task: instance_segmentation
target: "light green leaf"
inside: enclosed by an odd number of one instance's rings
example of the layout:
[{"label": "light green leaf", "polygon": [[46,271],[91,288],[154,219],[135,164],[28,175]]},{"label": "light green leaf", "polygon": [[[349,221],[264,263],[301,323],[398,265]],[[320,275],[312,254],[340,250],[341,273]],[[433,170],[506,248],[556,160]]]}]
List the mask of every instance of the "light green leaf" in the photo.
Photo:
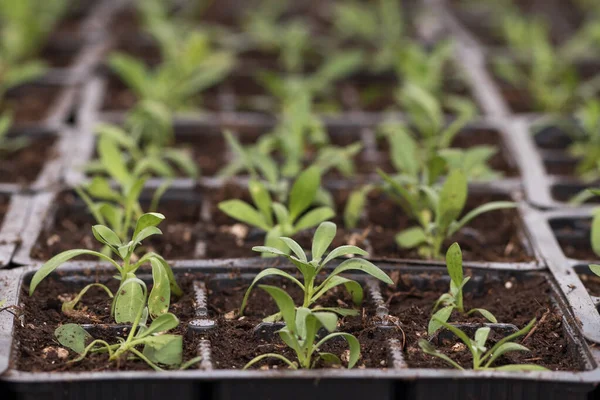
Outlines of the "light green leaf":
[{"label": "light green leaf", "polygon": [[313,238],[312,245],[312,256],[313,260],[317,260],[321,259],[323,255],[335,237],[337,228],[335,224],[331,222],[322,222],[317,228]]},{"label": "light green leaf", "polygon": [[276,268],[267,268],[257,274],[251,284],[248,288],[245,294],[240,307],[240,315],[243,315],[244,311],[246,307],[249,296],[253,288],[258,281],[268,276],[280,276],[288,279],[299,286],[304,291],[304,285],[294,277],[288,273],[284,271],[280,270]]},{"label": "light green leaf", "polygon": [[463,217],[458,222],[451,224],[448,235],[450,236],[459,230],[468,223],[475,218],[480,215],[488,212],[497,210],[504,209],[516,208],[516,203],[507,201],[499,201],[495,202],[491,202],[478,207],[472,210]]},{"label": "light green leaf", "polygon": [[266,231],[270,230],[270,226],[265,221],[259,212],[248,204],[240,200],[234,199],[236,200],[229,200],[218,203],[218,208],[227,215],[237,220]]},{"label": "light green leaf", "polygon": [[294,232],[299,232],[313,227],[335,216],[335,212],[331,208],[327,207],[320,207],[310,211],[301,217],[294,227]]},{"label": "light green leaf", "polygon": [[70,323],[59,326],[55,331],[54,334],[61,345],[70,349],[79,354],[81,354],[85,351],[86,343],[92,337],[87,331],[77,324]]},{"label": "light green leaf", "polygon": [[474,308],[476,309],[472,309],[467,313],[470,314],[477,312],[481,314],[481,315],[489,321],[493,323],[497,323],[498,322],[494,315],[490,312],[484,309],[478,308]]},{"label": "light green leaf", "polygon": [[133,235],[133,241],[140,241],[142,240],[136,240],[136,236],[144,229],[148,227],[155,227],[161,223],[165,218],[164,214],[152,212],[150,213],[146,213],[141,216],[137,221],[135,229]]},{"label": "light green leaf", "polygon": [[93,235],[98,241],[102,243],[110,246],[116,248],[120,246],[121,242],[117,234],[109,228],[105,226],[101,225],[94,225],[92,228]]},{"label": "light green leaf", "polygon": [[459,217],[464,207],[467,196],[467,179],[463,172],[459,170],[455,170],[450,172],[440,191],[439,208],[436,217],[439,228],[445,231],[448,226]]},{"label": "light green leaf", "polygon": [[321,264],[322,267],[332,260],[338,257],[351,254],[359,255],[364,256],[368,256],[368,253],[356,246],[350,245],[344,245],[336,248],[328,254],[324,261]]},{"label": "light green leaf", "polygon": [[591,231],[590,240],[591,238],[591,245],[592,249],[596,255],[600,257],[600,212],[596,212],[592,220]]},{"label": "light green leaf", "polygon": [[116,323],[129,323],[133,322],[138,314],[145,306],[145,300],[144,289],[138,279],[132,279],[130,278],[123,282],[115,295],[115,302],[114,315]]},{"label": "light green leaf", "polygon": [[269,226],[273,225],[272,214],[272,202],[271,197],[268,191],[263,184],[256,180],[252,179],[249,183],[249,191],[255,205],[261,213],[264,219]]},{"label": "light green leaf", "polygon": [[321,171],[316,167],[310,167],[300,174],[294,183],[290,191],[289,202],[290,218],[293,223],[312,203],[315,197],[321,182]]},{"label": "light green leaf", "polygon": [[182,361],[183,343],[183,339],[181,335],[160,335],[158,336],[149,336],[144,339],[145,346],[144,347],[143,354],[152,362],[165,365],[180,365]]},{"label": "light green leaf", "polygon": [[399,233],[395,236],[395,240],[399,247],[407,249],[413,248],[427,242],[427,237],[424,230],[420,227],[416,226],[404,230]]},{"label": "light green leaf", "polygon": [[151,258],[150,261],[152,266],[153,286],[148,299],[148,309],[152,319],[168,312],[170,301],[170,287],[168,274],[163,265],[157,258]]},{"label": "light green leaf", "polygon": [[453,243],[449,248],[446,254],[446,264],[449,275],[452,281],[458,288],[462,285],[464,277],[463,270],[463,266],[462,253],[460,247],[458,243]]},{"label": "light green leaf", "polygon": [[392,279],[384,272],[376,266],[370,262],[364,259],[356,258],[354,259],[350,259],[343,262],[331,272],[330,277],[337,275],[345,271],[352,270],[357,270],[362,271],[388,284],[393,284]]},{"label": "light green leaf", "polygon": [[300,245],[297,242],[290,238],[286,237],[280,237],[279,239],[285,243],[298,258],[301,262],[307,263],[308,261],[307,257],[304,251]]},{"label": "light green leaf", "polygon": [[179,323],[178,318],[174,314],[170,313],[166,313],[161,315],[157,317],[145,331],[140,335],[136,338],[143,338],[143,337],[168,331],[177,327]]},{"label": "light green leaf", "polygon": [[428,335],[432,335],[443,326],[443,323],[447,322],[451,315],[455,307],[453,305],[449,305],[440,309],[435,313],[432,316],[429,322],[428,327]]},{"label": "light green leaf", "polygon": [[283,290],[279,288],[274,286],[264,285],[259,285],[259,287],[269,293],[274,300],[277,304],[287,328],[292,331],[296,331],[295,320],[295,305],[293,299]]}]

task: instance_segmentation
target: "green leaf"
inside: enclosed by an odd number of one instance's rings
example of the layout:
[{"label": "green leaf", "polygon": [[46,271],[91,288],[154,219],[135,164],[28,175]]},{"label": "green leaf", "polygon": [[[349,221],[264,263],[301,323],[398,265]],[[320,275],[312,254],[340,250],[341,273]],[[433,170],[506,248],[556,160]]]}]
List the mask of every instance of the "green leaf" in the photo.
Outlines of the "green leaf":
[{"label": "green leaf", "polygon": [[164,214],[152,212],[150,213],[146,213],[141,216],[137,221],[135,229],[132,237],[134,241],[141,241],[141,239],[135,239],[141,231],[148,227],[155,227],[161,223],[165,218]]},{"label": "green leaf", "polygon": [[320,351],[319,356],[327,365],[341,365],[342,363],[339,357],[333,353],[321,352]]},{"label": "green leaf", "polygon": [[423,352],[427,354],[432,356],[437,357],[445,361],[456,369],[463,370],[463,368],[449,357],[435,349],[431,343],[424,339],[420,339],[418,342],[419,347],[421,348]]},{"label": "green leaf", "polygon": [[596,255],[600,257],[600,213],[596,212],[592,220],[591,231],[591,237],[590,235],[592,249]]},{"label": "green leaf", "polygon": [[362,302],[363,298],[363,291],[362,287],[358,282],[339,276],[334,276],[327,279],[320,285],[315,289],[315,293],[311,299],[311,304],[313,303],[320,297],[332,288],[343,284],[346,288],[351,296],[354,304],[359,306]]},{"label": "green leaf", "polygon": [[420,227],[416,226],[404,230],[399,233],[395,236],[395,240],[399,247],[408,249],[416,247],[422,244],[427,242],[427,237],[424,230]]},{"label": "green leaf", "polygon": [[350,259],[343,262],[331,272],[330,277],[337,275],[345,271],[352,270],[357,270],[362,271],[388,284],[393,284],[392,279],[384,272],[376,266],[370,262],[364,259],[356,258],[354,259]]},{"label": "green leaf", "polygon": [[53,257],[42,266],[34,275],[31,280],[30,285],[29,294],[32,295],[40,282],[61,265],[72,258],[82,255],[90,255],[95,256],[110,262],[120,271],[121,267],[113,260],[109,257],[101,253],[95,251],[79,249],[77,250],[69,250],[61,253]]},{"label": "green leaf", "polygon": [[344,209],[344,223],[345,227],[349,229],[353,229],[357,227],[359,221],[365,207],[368,195],[372,187],[368,187],[353,191],[349,196]]},{"label": "green leaf", "polygon": [[463,266],[462,253],[460,247],[458,243],[453,243],[449,248],[446,254],[446,264],[449,275],[452,281],[458,288],[462,285],[464,277],[463,270]]},{"label": "green leaf", "polygon": [[297,242],[290,238],[286,237],[280,237],[279,239],[285,243],[298,258],[301,262],[307,263],[308,261],[307,257],[304,251],[300,245]]},{"label": "green leaf", "polygon": [[327,331],[330,332],[334,331],[337,327],[338,318],[336,314],[331,312],[317,311],[319,312],[313,312],[312,314]]},{"label": "green leaf", "polygon": [[520,344],[515,343],[511,342],[507,342],[496,348],[486,364],[486,368],[487,367],[491,366],[496,359],[506,353],[514,351],[530,351],[528,348]]},{"label": "green leaf", "polygon": [[590,269],[595,275],[600,276],[600,265],[596,264],[590,264],[589,267]]},{"label": "green leaf", "polygon": [[356,337],[348,333],[338,332],[328,335],[319,341],[315,346],[315,347],[319,348],[326,342],[337,337],[342,337],[348,342],[350,352],[348,364],[348,369],[353,368],[356,364],[360,357],[360,343]]},{"label": "green leaf", "polygon": [[450,172],[440,192],[439,204],[439,208],[436,216],[439,229],[445,231],[448,226],[459,217],[464,207],[467,196],[467,179],[463,172],[459,170],[455,170]]},{"label": "green leaf", "polygon": [[77,324],[70,323],[59,326],[55,331],[54,334],[61,345],[70,349],[79,354],[81,354],[85,351],[86,343],[92,337],[87,331]]},{"label": "green leaf", "polygon": [[218,208],[223,212],[232,218],[263,230],[266,231],[270,230],[270,225],[266,223],[261,214],[255,209],[248,204],[240,200],[234,199],[236,200],[229,200],[218,203]]},{"label": "green leaf", "polygon": [[168,331],[175,328],[179,325],[179,320],[174,314],[170,313],[166,313],[161,315],[157,317],[145,331],[136,338],[143,338],[143,337]]},{"label": "green leaf", "polygon": [[488,212],[497,210],[504,209],[516,208],[516,203],[507,201],[499,201],[495,202],[491,202],[478,207],[472,210],[463,217],[457,222],[452,224],[449,230],[448,236],[450,236],[459,230],[468,223],[475,218],[480,215]]},{"label": "green leaf", "polygon": [[325,259],[321,264],[321,267],[326,265],[327,263],[336,258],[347,255],[352,254],[364,256],[368,256],[368,253],[356,246],[350,245],[344,245],[336,248],[329,253]]},{"label": "green leaf", "polygon": [[121,186],[127,186],[130,182],[131,177],[117,143],[112,140],[107,136],[100,136],[98,143],[98,153],[102,164],[112,178],[116,180]]},{"label": "green leaf", "polygon": [[155,235],[160,235],[163,233],[162,232],[159,228],[151,226],[145,228],[136,235],[133,240],[134,243],[140,243],[144,240],[150,236]]},{"label": "green leaf", "polygon": [[263,216],[263,217],[268,225],[273,225],[272,214],[272,202],[271,197],[268,191],[263,184],[256,180],[253,179],[249,181],[249,191],[254,203]]},{"label": "green leaf", "polygon": [[294,183],[290,191],[289,202],[290,218],[293,223],[312,203],[315,197],[321,182],[321,171],[316,167],[310,167],[300,174]]},{"label": "green leaf", "polygon": [[123,282],[115,295],[115,302],[114,315],[116,323],[132,323],[145,306],[146,301],[144,294],[144,290],[138,279],[133,279],[129,278],[124,282]]},{"label": "green leaf", "polygon": [[284,271],[280,270],[276,268],[267,268],[256,275],[251,284],[248,288],[245,294],[240,307],[240,315],[243,315],[251,291],[257,282],[265,277],[270,276],[280,276],[290,280],[299,286],[304,291],[304,285],[290,274]]},{"label": "green leaf", "polygon": [[335,237],[337,228],[335,224],[331,222],[322,222],[317,228],[313,238],[312,245],[312,256],[313,260],[320,260],[327,249]]},{"label": "green leaf", "polygon": [[164,334],[162,335],[148,337],[144,339],[144,347],[143,354],[152,362],[165,365],[180,365],[182,361],[183,345],[183,339],[181,335],[168,335]]},{"label": "green leaf", "polygon": [[259,287],[269,293],[276,303],[280,311],[287,328],[292,331],[296,331],[295,318],[296,311],[295,310],[295,305],[293,299],[283,290],[279,288],[274,286],[264,285],[259,285]]},{"label": "green leaf", "polygon": [[170,301],[170,287],[168,274],[163,265],[157,258],[151,258],[150,261],[152,266],[153,286],[148,299],[148,309],[152,319],[168,312]]},{"label": "green leaf", "polygon": [[116,233],[109,228],[105,226],[101,225],[95,225],[92,227],[92,231],[95,238],[100,242],[115,248],[119,247],[121,245],[121,241]]},{"label": "green leaf", "polygon": [[310,211],[300,218],[298,222],[295,224],[294,229],[295,232],[299,232],[313,227],[335,216],[334,210],[328,207],[320,207]]},{"label": "green leaf", "polygon": [[472,309],[467,313],[470,314],[476,312],[480,313],[481,315],[489,321],[493,323],[497,323],[498,322],[495,316],[490,312],[484,309],[478,308],[474,308],[476,309]]},{"label": "green leaf", "polygon": [[447,322],[451,315],[454,309],[454,305],[450,305],[442,308],[432,315],[428,325],[428,335],[432,335],[443,326],[443,323]]},{"label": "green leaf", "polygon": [[494,370],[501,371],[548,371],[548,369],[542,366],[537,365],[533,364],[509,364],[511,365],[506,365],[498,367],[493,368]]},{"label": "green leaf", "polygon": [[481,349],[485,348],[485,344],[489,336],[491,329],[492,328],[487,327],[478,328],[475,334],[475,342]]}]

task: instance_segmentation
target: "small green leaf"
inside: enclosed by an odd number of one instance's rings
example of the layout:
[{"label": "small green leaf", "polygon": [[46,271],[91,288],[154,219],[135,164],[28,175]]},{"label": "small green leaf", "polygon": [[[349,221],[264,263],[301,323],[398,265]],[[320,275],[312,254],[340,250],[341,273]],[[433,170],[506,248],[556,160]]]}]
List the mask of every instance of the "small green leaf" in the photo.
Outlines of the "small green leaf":
[{"label": "small green leaf", "polygon": [[344,245],[336,248],[328,254],[324,261],[321,264],[322,267],[332,260],[339,257],[352,254],[364,256],[368,256],[368,253],[356,246],[350,245]]},{"label": "small green leaf", "polygon": [[115,302],[114,315],[116,323],[129,323],[133,322],[138,314],[145,306],[146,300],[145,302],[144,290],[138,279],[132,279],[128,278],[125,282],[123,282],[115,295]]},{"label": "small green leaf", "polygon": [[301,173],[296,180],[290,191],[289,200],[290,220],[294,221],[311,205],[315,197],[321,182],[321,173],[318,167],[310,167]]},{"label": "small green leaf", "polygon": [[168,312],[170,301],[170,287],[168,274],[163,265],[157,258],[151,258],[150,261],[152,266],[153,286],[148,299],[148,309],[152,319]]},{"label": "small green leaf", "polygon": [[320,207],[310,211],[301,217],[294,227],[294,232],[299,232],[313,227],[325,221],[330,219],[335,216],[335,212],[331,208],[327,207]]},{"label": "small green leaf", "polygon": [[279,239],[285,243],[298,258],[300,261],[304,262],[308,262],[307,256],[302,248],[297,242],[290,238],[286,237],[280,237]]},{"label": "small green leaf", "polygon": [[318,227],[314,235],[312,243],[312,256],[314,260],[318,260],[322,258],[323,255],[335,237],[337,228],[335,224],[331,222],[322,222]]},{"label": "small green leaf", "polygon": [[463,266],[462,253],[460,247],[458,243],[453,243],[449,248],[446,254],[446,263],[448,272],[451,279],[458,288],[462,285],[464,277],[463,272]]},{"label": "small green leaf", "polygon": [[179,323],[179,321],[175,315],[170,313],[166,313],[159,316],[152,322],[148,329],[147,329],[137,338],[143,338],[143,337],[168,331],[177,327]]},{"label": "small green leaf", "polygon": [[77,324],[70,323],[59,326],[55,331],[54,334],[61,345],[70,349],[79,354],[81,354],[85,351],[86,343],[92,337],[87,331]]},{"label": "small green leaf", "polygon": [[491,328],[487,327],[478,328],[475,334],[475,341],[477,345],[478,346],[482,349],[484,349],[491,330]]},{"label": "small green leaf", "polygon": [[269,293],[276,303],[280,311],[287,328],[292,331],[296,331],[295,320],[295,305],[293,299],[283,290],[279,288],[274,286],[264,285],[259,285],[259,287]]},{"label": "small green leaf", "polygon": [[357,270],[362,271],[388,284],[393,284],[392,279],[384,272],[376,266],[367,260],[358,258],[353,258],[355,259],[350,259],[343,262],[331,272],[330,277],[337,275],[345,271],[353,270]]},{"label": "small green leaf", "polygon": [[590,269],[595,275],[600,276],[600,265],[596,264],[590,264],[589,267]]},{"label": "small green leaf", "polygon": [[183,345],[183,339],[181,335],[172,335],[164,334],[157,336],[149,336],[144,339],[144,347],[143,354],[154,363],[166,365],[180,365],[182,361]]},{"label": "small green leaf", "polygon": [[467,196],[467,179],[463,172],[459,170],[455,170],[450,172],[440,192],[439,204],[439,208],[436,216],[439,228],[445,231],[448,226],[459,217],[465,205]]},{"label": "small green leaf", "polygon": [[132,237],[134,241],[142,241],[141,240],[136,240],[136,236],[143,230],[148,227],[155,227],[161,223],[165,218],[164,214],[152,212],[150,213],[146,213],[141,216],[138,220]]},{"label": "small green leaf", "polygon": [[592,220],[591,231],[591,237],[590,235],[592,249],[596,255],[600,257],[600,212],[596,212]]},{"label": "small green leaf", "polygon": [[442,322],[443,323],[447,322],[451,315],[455,307],[451,305],[442,308],[432,315],[428,325],[428,335],[432,335],[443,326]]},{"label": "small green leaf", "polygon": [[395,236],[395,240],[399,247],[407,249],[413,248],[427,242],[427,237],[424,230],[420,227],[415,226],[404,230],[399,233]]},{"label": "small green leaf", "polygon": [[227,215],[237,220],[252,226],[254,226],[265,231],[269,231],[270,227],[265,221],[259,212],[248,204],[240,200],[229,200],[218,203],[218,208]]},{"label": "small green leaf", "polygon": [[120,246],[121,242],[117,234],[109,228],[105,226],[101,225],[94,225],[92,228],[93,235],[98,241],[109,246],[116,248]]},{"label": "small green leaf", "polygon": [[249,183],[249,191],[254,203],[263,216],[263,217],[268,225],[273,225],[272,214],[272,202],[271,197],[268,191],[263,184],[256,180],[252,179]]},{"label": "small green leaf", "polygon": [[498,322],[495,316],[490,312],[484,309],[478,308],[474,309],[472,309],[467,313],[470,314],[476,312],[480,313],[481,315],[489,321],[493,323],[497,323]]}]

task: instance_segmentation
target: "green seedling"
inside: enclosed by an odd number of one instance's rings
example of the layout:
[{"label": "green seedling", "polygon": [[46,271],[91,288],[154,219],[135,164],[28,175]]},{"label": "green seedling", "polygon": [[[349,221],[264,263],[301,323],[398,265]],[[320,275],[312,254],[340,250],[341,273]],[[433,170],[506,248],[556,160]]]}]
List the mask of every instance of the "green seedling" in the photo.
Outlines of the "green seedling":
[{"label": "green seedling", "polygon": [[379,170],[378,172],[386,184],[386,193],[413,219],[417,221],[418,225],[404,230],[396,235],[395,240],[399,247],[407,249],[417,248],[421,257],[431,259],[440,259],[443,242],[449,238],[478,216],[491,211],[516,207],[515,202],[503,201],[491,202],[480,206],[470,211],[459,219],[464,209],[468,194],[467,176],[460,170],[451,171],[442,186],[413,185],[402,180],[393,178]]},{"label": "green seedling", "polygon": [[375,53],[372,57],[369,65],[373,72],[381,72],[392,69],[398,59],[398,54],[407,44],[404,20],[400,2],[392,0],[378,0],[375,6],[358,1],[347,1],[335,3],[333,19],[335,36],[339,42],[353,43],[359,45],[367,50],[375,49]]},{"label": "green seedling", "polygon": [[140,101],[144,100],[162,104],[172,111],[181,111],[197,105],[202,92],[223,80],[229,73],[233,67],[233,56],[228,52],[212,50],[207,35],[197,32],[191,32],[183,37],[179,36],[176,31],[166,30],[163,35],[157,38],[165,50],[161,64],[151,69],[142,61],[123,53],[113,53],[109,58],[109,66],[133,92]]},{"label": "green seedling", "polygon": [[571,111],[585,100],[595,96],[600,88],[600,79],[599,75],[583,82],[571,61],[552,44],[547,27],[541,19],[533,19],[520,16],[515,12],[503,19],[504,35],[508,45],[514,53],[527,58],[521,62],[504,57],[499,57],[495,60],[494,67],[497,74],[515,88],[526,88],[536,111],[549,112],[562,115]]},{"label": "green seedling", "polygon": [[[267,358],[272,358],[282,361],[292,369],[312,369],[320,359],[329,364],[342,365],[341,360],[336,354],[318,351],[325,343],[335,338],[344,338],[349,346],[348,368],[354,367],[360,356],[360,345],[357,338],[350,334],[341,332],[334,332],[337,326],[338,318],[336,314],[332,312],[317,310],[311,310],[304,307],[296,308],[292,298],[283,290],[277,287],[265,285],[258,286],[269,294],[276,302],[285,323],[285,327],[277,331],[283,342],[295,352],[297,361],[292,361],[283,355],[275,353],[269,353],[258,356],[246,364],[244,370]],[[317,334],[322,327],[329,333],[319,341]]]},{"label": "green seedling", "polygon": [[[462,169],[470,180],[491,180],[500,178],[502,174],[491,169],[488,165],[489,160],[498,150],[492,146],[475,146],[464,149],[451,147],[453,141],[458,133],[462,130],[472,121],[476,110],[467,104],[456,103],[456,117],[451,123],[446,124],[445,117],[442,106],[431,93],[416,85],[407,84],[399,94],[402,103],[408,117],[407,123],[388,121],[381,125],[381,131],[389,143],[391,161],[398,173],[411,176],[415,181],[425,167],[445,161],[446,169]],[[445,170],[441,166],[435,170]]]},{"label": "green seedling", "polygon": [[[590,239],[591,248],[596,256],[600,257],[600,210],[596,209],[593,216],[592,221]],[[600,276],[600,265],[596,264],[590,264],[589,267],[590,269],[595,275]],[[600,189],[590,189],[591,194],[596,196],[600,195]]]},{"label": "green seedling", "polygon": [[152,268],[153,286],[148,299],[148,310],[151,317],[156,318],[168,312],[171,295],[181,296],[182,292],[177,283],[170,267],[161,256],[150,251],[139,258],[135,253],[135,249],[149,236],[163,234],[157,226],[164,220],[164,215],[157,213],[145,213],[138,219],[131,240],[122,241],[114,231],[104,225],[93,225],[92,230],[95,239],[109,248],[111,252],[119,258],[120,262],[110,256],[96,251],[84,249],[77,249],[65,251],[55,256],[45,263],[34,275],[30,283],[29,294],[33,295],[38,285],[49,275],[64,263],[78,256],[89,255],[97,257],[115,267],[119,274],[114,277],[120,281],[119,289],[113,294],[109,288],[99,283],[94,283],[86,286],[73,300],[63,303],[63,312],[72,312],[85,293],[93,286],[100,287],[112,298],[111,314],[117,323],[130,323],[139,320],[137,304],[145,305],[145,296],[135,275],[140,266],[150,263]]},{"label": "green seedling", "polygon": [[[515,333],[505,337],[488,350],[486,343],[491,330],[488,326],[477,329],[474,339],[469,338],[464,332],[456,327],[439,320],[440,325],[452,332],[455,335],[464,343],[471,353],[473,358],[473,364],[472,369],[478,371],[488,370],[503,371],[546,371],[546,368],[533,364],[512,364],[495,367],[491,366],[497,359],[508,352],[519,351],[530,351],[524,346],[513,342],[513,340],[530,332],[536,322],[534,318],[527,326]],[[453,367],[460,370],[464,370],[464,368],[448,356],[436,349],[431,343],[424,339],[420,339],[418,343],[423,352],[427,354],[441,359]]]},{"label": "green seedling", "polygon": [[9,154],[17,151],[23,148],[29,144],[29,139],[24,137],[18,137],[14,138],[9,136],[9,130],[12,124],[12,118],[11,114],[4,112],[0,117],[0,155],[5,154]]},{"label": "green seedling", "polygon": [[[108,135],[102,135],[98,141],[98,150],[99,159],[95,165],[95,172],[102,172],[107,176],[95,175],[90,182],[75,189],[79,196],[86,204],[90,212],[98,224],[109,226],[117,235],[120,240],[124,240],[129,237],[130,233],[134,228],[136,221],[144,213],[139,200],[146,181],[147,169],[156,168],[148,164],[141,163],[135,166],[133,172],[129,169],[124,159],[117,142]],[[161,198],[171,182],[167,181],[154,192],[150,206],[151,211],[155,211]],[[114,188],[111,184],[111,179],[115,184]]]},{"label": "green seedling", "polygon": [[[158,136],[156,141],[148,140],[148,131],[142,128],[135,130],[136,125],[130,125],[133,129],[127,130],[115,125],[105,124],[99,124],[96,128],[98,139],[97,149],[100,158],[89,163],[86,167],[88,172],[105,174],[110,173],[110,169],[116,169],[112,163],[116,162],[121,169],[131,170],[133,175],[140,176],[147,174],[168,178],[177,177],[177,172],[181,171],[190,177],[197,178],[199,174],[198,168],[188,151],[166,146],[158,141],[162,140]],[[103,159],[102,148],[110,146],[113,159],[109,160]]]},{"label": "green seedling", "polygon": [[54,0],[50,1],[38,0],[24,0],[15,2],[11,0],[0,0],[0,77],[0,99],[10,89],[31,81],[42,75],[46,70],[46,64],[36,58],[49,35],[56,25],[57,21],[63,16],[67,9],[68,4],[67,0]]},{"label": "green seedling", "polygon": [[[368,255],[365,251],[355,246],[346,245],[335,248],[323,259],[324,255],[334,238],[337,228],[333,222],[322,222],[315,232],[312,243],[312,260],[309,261],[307,255],[298,243],[287,237],[279,238],[289,249],[284,252],[277,248],[262,246],[254,247],[253,251],[279,256],[284,256],[294,264],[302,275],[302,282],[283,270],[276,268],[268,268],[260,272],[254,279],[244,296],[240,310],[240,315],[243,315],[248,299],[253,288],[261,279],[271,276],[277,276],[290,280],[301,288],[304,293],[302,307],[306,309],[329,311],[342,315],[358,315],[356,310],[337,308],[326,308],[318,306],[314,307],[315,302],[330,290],[340,285],[344,285],[346,289],[352,296],[354,304],[358,306],[363,302],[363,291],[361,285],[357,282],[339,275],[343,272],[350,271],[361,271],[389,284],[393,283],[389,276],[372,263],[362,258],[354,258],[346,260],[328,274],[321,276],[325,266],[336,258],[351,255]],[[266,318],[270,320],[280,318],[279,314]],[[316,283],[317,278],[326,277],[320,284]],[[290,250],[295,255],[289,255]]]},{"label": "green seedling", "polygon": [[[109,361],[117,361],[125,357],[133,356],[145,362],[156,371],[162,371],[161,365],[171,367],[178,366],[184,370],[202,359],[197,357],[182,364],[183,343],[182,336],[165,333],[179,325],[179,321],[175,315],[170,313],[163,313],[147,325],[149,311],[146,302],[150,305],[152,293],[148,296],[146,284],[138,278],[131,277],[123,282],[123,286],[132,289],[136,296],[129,299],[129,303],[135,316],[132,321],[132,325],[126,338],[118,338],[118,344],[110,344],[106,341],[101,339],[94,339],[84,328],[79,325],[71,323],[59,326],[55,331],[55,336],[60,344],[79,354],[80,356],[69,362],[75,363],[83,360],[91,353],[108,353]],[[117,293],[117,303],[119,297],[125,292],[121,291]]]},{"label": "green seedling", "polygon": [[223,201],[218,204],[219,209],[230,217],[266,232],[265,245],[277,248],[284,252],[290,251],[278,237],[284,236],[290,237],[301,231],[311,228],[333,217],[335,213],[333,209],[325,206],[321,206],[308,211],[309,207],[314,203],[321,180],[319,168],[313,167],[307,169],[298,176],[291,189],[287,206],[281,203],[272,201],[271,196],[265,185],[258,181],[253,179],[249,181],[249,191],[256,208],[245,202],[238,199]]},{"label": "green seedling", "polygon": [[446,323],[449,319],[453,311],[457,311],[462,314],[469,315],[476,313],[480,314],[489,321],[497,324],[497,320],[493,314],[484,309],[476,308],[466,311],[463,304],[463,288],[470,279],[470,277],[464,277],[461,250],[458,243],[454,243],[449,248],[446,255],[446,262],[447,270],[451,280],[449,292],[442,295],[436,302],[433,309],[434,313],[432,316],[428,326],[428,334],[432,335],[442,327],[442,323]]},{"label": "green seedling", "polygon": [[590,182],[600,178],[600,169],[598,163],[600,156],[600,101],[596,99],[591,99],[584,104],[575,114],[576,122],[560,125],[565,125],[564,130],[574,142],[567,148],[570,154],[578,159],[576,169],[576,173],[580,178],[586,182]]}]

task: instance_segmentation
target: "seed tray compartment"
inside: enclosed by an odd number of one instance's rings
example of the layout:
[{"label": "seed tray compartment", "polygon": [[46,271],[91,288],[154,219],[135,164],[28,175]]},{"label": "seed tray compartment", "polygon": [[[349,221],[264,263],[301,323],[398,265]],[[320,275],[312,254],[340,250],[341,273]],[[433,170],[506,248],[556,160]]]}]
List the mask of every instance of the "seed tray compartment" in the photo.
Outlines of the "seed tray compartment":
[{"label": "seed tray compartment", "polygon": [[[338,370],[334,369],[297,371],[283,370],[262,371],[258,370],[242,371],[217,369],[205,362],[200,369],[159,373],[146,371],[68,372],[24,372],[14,369],[14,357],[17,344],[12,338],[14,324],[22,323],[10,313],[0,313],[0,338],[4,343],[1,369],[6,371],[1,378],[7,391],[19,398],[49,398],[66,394],[72,398],[83,395],[93,398],[102,398],[107,395],[117,399],[141,395],[136,390],[144,384],[149,384],[142,392],[148,399],[157,398],[166,394],[188,396],[222,399],[237,398],[242,394],[260,397],[293,393],[291,397],[306,396],[324,398],[332,393],[353,397],[358,393],[376,393],[381,398],[396,398],[400,396],[417,399],[429,398],[442,392],[448,396],[481,394],[482,398],[500,399],[509,398],[527,398],[586,399],[598,378],[595,362],[590,349],[579,333],[579,328],[571,314],[564,306],[563,296],[552,283],[555,302],[563,312],[563,325],[581,360],[584,370],[580,372],[543,372],[525,373],[460,371],[444,369],[416,369],[400,367],[402,357],[393,354],[390,361],[394,367],[385,370],[369,369]],[[281,260],[241,260],[233,264],[204,264],[200,262],[195,267],[175,268],[176,276],[186,273],[205,278],[207,287],[212,274],[234,276],[238,273],[254,273],[271,263],[278,264]],[[21,285],[26,285],[35,269],[29,267],[0,272],[0,293],[10,304],[20,304]],[[87,267],[77,263],[69,263],[52,275],[54,279],[65,280],[81,286],[110,271],[100,268],[99,275],[87,272]],[[443,274],[443,268],[427,268],[380,264],[388,273],[398,271],[404,276],[425,280],[428,274]],[[515,270],[492,271],[473,269],[472,275],[500,279],[508,275],[523,279],[530,275],[549,275],[539,272],[527,272]],[[204,317],[202,285],[195,285],[197,316]],[[199,350],[207,359],[209,348],[204,341]],[[447,284],[447,278],[441,277],[440,285]],[[392,350],[399,344],[391,340],[390,345]],[[368,298],[377,300],[375,296],[368,294]]]}]

